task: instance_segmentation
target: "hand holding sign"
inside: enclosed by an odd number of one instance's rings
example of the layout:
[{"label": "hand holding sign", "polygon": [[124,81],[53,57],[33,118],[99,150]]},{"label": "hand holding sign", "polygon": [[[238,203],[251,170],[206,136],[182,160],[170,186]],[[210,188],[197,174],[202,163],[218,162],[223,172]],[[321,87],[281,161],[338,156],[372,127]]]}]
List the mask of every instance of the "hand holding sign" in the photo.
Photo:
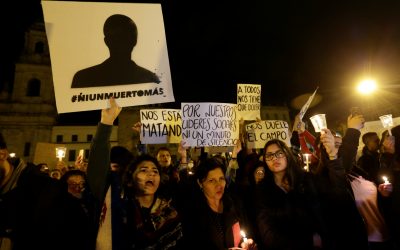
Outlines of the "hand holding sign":
[{"label": "hand holding sign", "polygon": [[133,131],[138,133],[139,134],[140,134],[142,123],[141,122],[137,122],[133,125],[132,129]]},{"label": "hand holding sign", "polygon": [[101,123],[108,125],[113,125],[113,124],[115,120],[118,116],[122,109],[122,108],[118,106],[114,98],[112,96],[109,100],[109,106],[111,107],[102,110],[101,115]]}]

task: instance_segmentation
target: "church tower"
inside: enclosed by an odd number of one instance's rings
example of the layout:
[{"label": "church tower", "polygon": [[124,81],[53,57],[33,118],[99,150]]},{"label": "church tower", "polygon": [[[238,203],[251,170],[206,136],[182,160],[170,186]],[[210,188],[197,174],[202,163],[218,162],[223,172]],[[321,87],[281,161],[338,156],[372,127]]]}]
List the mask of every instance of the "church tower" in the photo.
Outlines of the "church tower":
[{"label": "church tower", "polygon": [[48,43],[43,23],[38,22],[33,24],[29,30],[25,33],[25,42],[23,52],[15,66],[15,70],[14,83],[7,89],[0,94],[0,130],[6,139],[9,150],[26,161],[33,161],[36,143],[41,141],[47,142],[51,140],[52,127],[55,125],[57,115],[55,103]]}]

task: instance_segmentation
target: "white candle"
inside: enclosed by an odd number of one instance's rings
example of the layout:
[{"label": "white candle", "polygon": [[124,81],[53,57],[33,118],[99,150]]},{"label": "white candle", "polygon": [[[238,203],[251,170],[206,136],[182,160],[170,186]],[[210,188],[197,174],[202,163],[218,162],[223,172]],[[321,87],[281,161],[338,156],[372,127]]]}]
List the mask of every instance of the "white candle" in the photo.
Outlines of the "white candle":
[{"label": "white candle", "polygon": [[66,148],[64,147],[57,147],[56,150],[56,157],[60,160],[58,161],[62,161],[62,160],[65,156],[66,152]]},{"label": "white candle", "polygon": [[308,153],[302,155],[305,157],[305,162],[303,162],[307,165],[303,167],[305,168],[304,169],[307,171],[309,171],[309,165],[310,161],[309,160],[310,154],[306,154]]},{"label": "white candle", "polygon": [[247,238],[245,233],[242,229],[240,232],[240,233],[243,238],[244,243],[247,243]]}]

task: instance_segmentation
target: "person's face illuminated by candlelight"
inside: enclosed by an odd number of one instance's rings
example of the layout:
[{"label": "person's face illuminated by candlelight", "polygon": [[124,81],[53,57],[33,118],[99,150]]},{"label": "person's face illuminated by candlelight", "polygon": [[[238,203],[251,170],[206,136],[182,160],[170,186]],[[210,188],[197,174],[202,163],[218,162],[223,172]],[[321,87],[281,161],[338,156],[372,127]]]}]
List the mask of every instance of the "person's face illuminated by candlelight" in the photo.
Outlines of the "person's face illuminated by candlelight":
[{"label": "person's face illuminated by candlelight", "polygon": [[254,179],[256,184],[260,183],[264,178],[265,176],[265,168],[262,166],[260,166],[256,168],[254,172]]}]

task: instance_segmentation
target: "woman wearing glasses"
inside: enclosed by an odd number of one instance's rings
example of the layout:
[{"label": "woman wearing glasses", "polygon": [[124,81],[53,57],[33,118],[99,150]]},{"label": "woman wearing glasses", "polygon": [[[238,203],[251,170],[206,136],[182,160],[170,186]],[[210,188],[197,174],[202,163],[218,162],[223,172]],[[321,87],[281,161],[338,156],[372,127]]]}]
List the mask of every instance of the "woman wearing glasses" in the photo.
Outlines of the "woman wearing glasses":
[{"label": "woman wearing glasses", "polygon": [[82,170],[68,170],[61,178],[59,183],[68,191],[68,195],[64,199],[64,207],[68,213],[61,214],[62,219],[68,222],[69,227],[65,228],[67,232],[72,233],[71,237],[78,242],[74,244],[74,249],[80,250],[83,249],[87,250],[94,249],[94,237],[96,233],[94,223],[94,200],[92,195],[86,187],[86,174]]},{"label": "woman wearing glasses", "polygon": [[246,231],[242,218],[241,212],[243,212],[225,191],[226,183],[225,175],[226,167],[224,159],[218,156],[214,156],[203,161],[196,169],[195,175],[197,190],[184,209],[184,219],[183,224],[185,237],[188,243],[188,249],[201,249],[224,250],[236,247],[241,247],[245,249],[252,249],[254,245],[252,240],[243,237],[241,230]]},{"label": "woman wearing glasses", "polygon": [[[259,249],[300,249],[304,250],[309,249],[317,249],[321,247],[325,248],[330,244],[324,240],[325,232],[318,196],[318,186],[313,175],[309,172],[305,172],[298,162],[288,146],[282,141],[275,139],[267,142],[264,148],[264,161],[266,165],[264,178],[261,184],[257,186],[255,196],[257,225],[260,236],[261,242]],[[321,140],[330,159],[328,164],[331,174],[332,183],[341,184],[340,180],[345,178],[344,171],[341,171],[341,166],[337,158],[337,154],[338,150],[335,146],[333,136],[329,130],[324,130],[321,136]]]}]

